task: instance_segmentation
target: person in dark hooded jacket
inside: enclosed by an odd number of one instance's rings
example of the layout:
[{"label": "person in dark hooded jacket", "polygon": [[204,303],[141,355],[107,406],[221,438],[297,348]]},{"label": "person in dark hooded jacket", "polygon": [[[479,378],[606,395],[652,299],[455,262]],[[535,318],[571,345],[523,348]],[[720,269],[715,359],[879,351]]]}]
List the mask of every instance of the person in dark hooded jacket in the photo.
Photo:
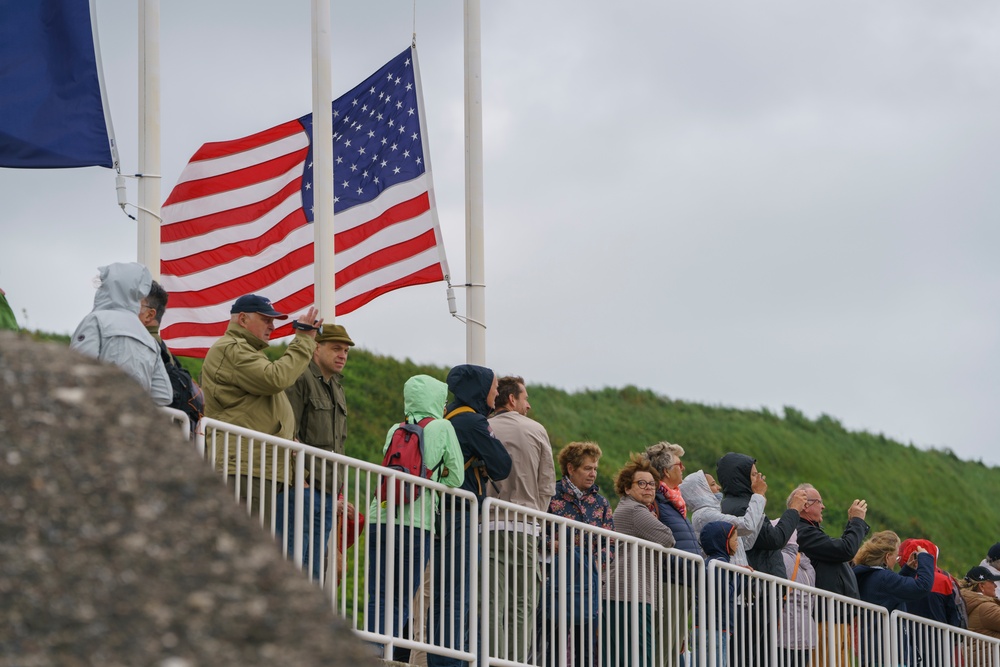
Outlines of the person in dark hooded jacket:
[{"label": "person in dark hooded jacket", "polygon": [[[715,643],[716,661],[706,660],[707,665],[720,667],[731,664],[727,658],[732,637],[732,632],[736,619],[736,602],[739,576],[730,570],[720,568],[715,570],[716,593],[708,598],[715,601],[714,610],[716,615],[715,624]],[[734,524],[722,520],[706,523],[700,535],[700,543],[706,558],[706,567],[712,560],[731,563],[739,541],[738,530]],[[698,664],[699,629],[696,624],[692,645],[692,664]]]},{"label": "person in dark hooded jacket", "polygon": [[[800,518],[799,512],[805,505],[805,491],[793,493],[788,507],[774,525],[765,514],[756,531],[740,537],[749,564],[754,570],[787,579],[782,551],[796,529]],[[754,492],[765,497],[767,489],[765,476],[758,472],[755,459],[744,454],[730,452],[723,456],[717,464],[717,478],[724,494],[721,505],[722,513],[743,517],[747,512]],[[756,604],[743,610],[749,614],[746,620],[751,635],[761,637],[760,642],[743,642],[741,647],[734,647],[734,652],[741,652],[744,665],[760,664],[769,654],[770,635],[766,611],[768,605],[766,588],[756,579],[747,595],[756,599]]]},{"label": "person in dark hooded jacket", "polygon": [[[806,495],[803,490],[794,494],[788,506],[774,526],[765,514],[757,534],[741,537],[749,565],[756,571],[780,577],[787,578],[781,551],[788,542],[800,519],[800,510],[804,508]],[[743,516],[747,511],[754,492],[754,483],[764,482],[765,477],[756,470],[756,460],[744,454],[727,453],[717,463],[717,478],[724,494],[721,506],[722,512],[736,516]],[[762,488],[766,494],[766,482]]]},{"label": "person in dark hooded jacket", "polygon": [[[493,371],[484,367],[466,364],[451,368],[447,378],[448,387],[455,399],[446,407],[445,416],[453,425],[461,447],[465,466],[465,480],[460,488],[473,492],[481,503],[485,496],[487,485],[492,480],[503,480],[511,473],[512,460],[501,441],[494,436],[487,418],[494,407],[497,394],[497,379]],[[471,540],[471,505],[457,498],[444,498],[441,504],[440,546],[435,549],[435,599],[432,626],[431,641],[445,647],[468,651],[467,638],[458,635],[469,627],[469,608]],[[464,661],[428,652],[427,661],[429,667],[468,665]]]},{"label": "person in dark hooded jacket", "polygon": [[497,392],[497,379],[492,370],[479,366],[466,364],[452,368],[447,377],[447,384],[455,400],[448,404],[445,413],[454,426],[461,445],[467,468],[464,483],[460,488],[474,492],[480,501],[485,497],[489,481],[507,479],[512,467],[512,459],[501,441],[494,435],[487,418],[494,408]]}]

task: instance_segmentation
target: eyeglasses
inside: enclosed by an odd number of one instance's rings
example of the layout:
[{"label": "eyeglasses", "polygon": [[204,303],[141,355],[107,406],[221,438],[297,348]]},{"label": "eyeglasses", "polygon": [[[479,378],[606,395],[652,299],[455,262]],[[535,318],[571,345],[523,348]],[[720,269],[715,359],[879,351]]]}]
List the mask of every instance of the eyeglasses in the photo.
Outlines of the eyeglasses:
[{"label": "eyeglasses", "polygon": [[814,504],[822,502],[821,501],[821,499],[807,499],[806,504],[805,502],[805,507],[808,507]]},{"label": "eyeglasses", "polygon": [[639,488],[644,489],[655,488],[657,483],[654,481],[641,480],[637,480],[633,483]]}]

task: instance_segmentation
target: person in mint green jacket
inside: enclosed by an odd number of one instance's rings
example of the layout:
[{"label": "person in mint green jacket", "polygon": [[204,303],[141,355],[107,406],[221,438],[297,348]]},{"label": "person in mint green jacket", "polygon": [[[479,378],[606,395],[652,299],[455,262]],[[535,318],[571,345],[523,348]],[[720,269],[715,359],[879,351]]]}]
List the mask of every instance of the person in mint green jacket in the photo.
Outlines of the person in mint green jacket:
[{"label": "person in mint green jacket", "polygon": [[[420,584],[420,579],[429,559],[431,540],[434,532],[438,493],[426,489],[411,502],[390,507],[376,494],[371,503],[368,516],[370,524],[367,541],[369,570],[367,574],[367,626],[369,631],[396,637],[403,636],[408,623],[410,603]],[[426,418],[432,418],[423,428],[424,465],[433,471],[431,479],[453,488],[461,486],[465,479],[463,454],[452,423],[443,418],[448,389],[445,383],[427,375],[416,375],[405,382],[403,393],[406,422],[414,425]],[[395,515],[394,547],[387,559],[389,532],[386,525]],[[387,433],[383,451],[387,450],[399,424],[394,424]],[[390,578],[394,584],[391,598],[387,595]]]},{"label": "person in mint green jacket", "polygon": [[12,309],[6,299],[4,290],[0,289],[0,331],[5,329],[17,331],[19,328]]}]

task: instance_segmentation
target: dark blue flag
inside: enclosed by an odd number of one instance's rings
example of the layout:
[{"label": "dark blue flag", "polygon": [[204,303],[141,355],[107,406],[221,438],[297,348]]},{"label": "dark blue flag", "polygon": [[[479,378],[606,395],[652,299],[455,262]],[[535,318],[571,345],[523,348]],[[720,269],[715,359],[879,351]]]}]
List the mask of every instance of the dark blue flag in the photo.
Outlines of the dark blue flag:
[{"label": "dark blue flag", "polygon": [[59,168],[93,166],[113,167],[111,147],[102,97],[89,0],[0,0],[0,166],[18,168]]}]

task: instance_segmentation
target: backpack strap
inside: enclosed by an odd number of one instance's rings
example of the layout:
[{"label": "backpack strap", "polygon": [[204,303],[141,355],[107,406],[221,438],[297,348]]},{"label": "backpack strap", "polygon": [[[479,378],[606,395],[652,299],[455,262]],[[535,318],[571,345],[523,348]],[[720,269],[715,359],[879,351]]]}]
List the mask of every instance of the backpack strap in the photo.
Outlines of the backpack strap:
[{"label": "backpack strap", "polygon": [[456,415],[464,413],[473,413],[476,411],[474,409],[468,406],[459,406],[451,411],[445,415],[445,419],[452,420]]},{"label": "backpack strap", "polygon": [[[426,463],[423,436],[423,430],[436,418],[432,416],[428,416],[418,421],[415,425],[419,426],[421,431],[419,437],[421,458],[426,468]],[[441,460],[434,466],[428,469],[429,473],[428,478],[433,479],[433,474],[438,473],[438,481],[443,477],[447,476],[451,473],[444,464],[444,457],[443,454]]]},{"label": "backpack strap", "polygon": [[[465,472],[472,468],[475,481],[478,490],[477,493],[483,495],[485,491],[482,479],[483,478],[482,469],[484,467],[483,463],[479,457],[472,455],[465,461],[464,466]],[[476,413],[474,409],[468,406],[459,406],[454,409],[445,415],[445,419],[451,420],[456,416],[463,413]]]},{"label": "backpack strap", "polygon": [[791,581],[795,581],[799,568],[801,557],[801,553],[797,551],[796,558],[794,568],[792,574],[790,578]]}]

